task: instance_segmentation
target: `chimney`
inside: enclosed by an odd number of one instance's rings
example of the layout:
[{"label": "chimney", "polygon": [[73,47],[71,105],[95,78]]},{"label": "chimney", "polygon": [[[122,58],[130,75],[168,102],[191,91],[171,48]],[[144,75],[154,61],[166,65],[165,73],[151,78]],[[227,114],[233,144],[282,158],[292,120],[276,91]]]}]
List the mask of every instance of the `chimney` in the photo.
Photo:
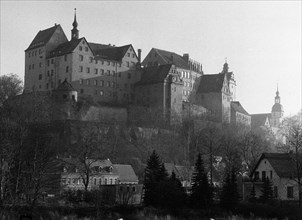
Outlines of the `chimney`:
[{"label": "chimney", "polygon": [[141,61],[141,54],[142,50],[140,49],[138,49],[138,59],[140,63]]},{"label": "chimney", "polygon": [[184,55],[183,53],[183,58],[188,64],[189,60],[189,55],[190,54],[186,53]]}]

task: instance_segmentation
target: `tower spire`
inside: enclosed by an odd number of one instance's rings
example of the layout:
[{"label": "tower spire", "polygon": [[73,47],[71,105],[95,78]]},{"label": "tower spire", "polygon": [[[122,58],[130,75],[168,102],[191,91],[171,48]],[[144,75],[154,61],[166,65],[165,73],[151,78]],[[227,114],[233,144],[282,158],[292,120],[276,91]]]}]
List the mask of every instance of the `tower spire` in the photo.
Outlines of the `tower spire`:
[{"label": "tower spire", "polygon": [[225,64],[224,62],[222,73],[227,73],[229,68],[228,65],[227,61],[227,57],[225,57]]},{"label": "tower spire", "polygon": [[79,37],[79,33],[78,28],[77,30],[78,24],[76,18],[76,7],[74,10],[74,20],[72,24],[73,28],[71,31],[71,39],[78,39]]}]

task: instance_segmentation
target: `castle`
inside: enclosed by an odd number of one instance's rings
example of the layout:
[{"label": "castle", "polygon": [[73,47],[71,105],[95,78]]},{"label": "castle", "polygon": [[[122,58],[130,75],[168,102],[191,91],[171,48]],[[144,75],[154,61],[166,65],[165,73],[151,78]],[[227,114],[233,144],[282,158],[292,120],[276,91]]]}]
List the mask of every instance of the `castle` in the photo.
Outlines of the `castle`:
[{"label": "castle", "polygon": [[71,33],[71,39],[68,40],[61,26],[56,24],[52,27],[38,32],[33,40],[25,51],[25,86],[24,93],[48,91],[57,94],[62,83],[69,88],[70,99],[77,100],[77,96],[81,98],[90,98],[96,103],[103,105],[115,103],[124,106],[144,107],[160,113],[170,123],[176,118],[181,118],[186,110],[190,109],[194,114],[211,115],[219,122],[242,124],[252,128],[261,126],[267,121],[273,129],[279,127],[283,113],[278,90],[271,115],[250,115],[236,98],[236,82],[233,72],[229,72],[229,63],[225,62],[221,72],[216,74],[204,74],[201,63],[191,59],[187,53],[181,55],[160,49],[152,48],[143,61],[141,61],[141,50],[135,51],[131,44],[120,46],[99,44],[87,41],[85,37],[80,38],[77,21],[75,12]]}]

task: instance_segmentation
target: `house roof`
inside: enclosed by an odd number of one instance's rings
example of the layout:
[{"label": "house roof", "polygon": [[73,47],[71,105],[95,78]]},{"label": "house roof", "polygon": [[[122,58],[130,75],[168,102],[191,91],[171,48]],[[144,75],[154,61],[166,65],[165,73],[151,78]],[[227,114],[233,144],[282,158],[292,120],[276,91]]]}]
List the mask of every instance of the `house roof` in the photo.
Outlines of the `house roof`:
[{"label": "house roof", "polygon": [[165,65],[155,66],[147,67],[143,68],[141,74],[141,80],[135,85],[140,85],[153,84],[163,82],[165,78],[166,78],[170,71],[172,64],[169,64]]},{"label": "house roof", "polygon": [[217,92],[221,92],[222,90],[224,79],[225,75],[223,74],[207,74],[209,75],[205,75],[201,76],[200,81],[200,82],[197,89],[197,93],[202,93]]},{"label": "house roof", "polygon": [[294,161],[292,160],[291,155],[290,153],[263,153],[257,163],[251,174],[252,175],[255,171],[260,163],[263,159],[267,159],[271,165],[274,169],[278,176],[282,178],[296,177],[297,174],[296,174]]},{"label": "house roof", "polygon": [[68,83],[66,79],[57,87],[56,91],[76,91],[69,82]]},{"label": "house roof", "polygon": [[[61,159],[57,159],[59,166],[57,167],[61,167],[63,172],[63,168],[64,166],[67,170],[67,172],[75,172],[76,167],[77,168],[81,168],[83,166],[79,161],[74,158],[59,158]],[[92,169],[96,167],[99,168],[99,167],[103,169],[111,166],[114,168],[110,160],[108,159],[103,160],[87,159],[86,161],[90,164],[91,164],[90,166]],[[112,173],[116,173],[118,172],[114,169],[113,169]]]},{"label": "house roof", "polygon": [[56,25],[52,27],[38,32],[37,34],[29,46],[25,51],[26,51],[40,47],[45,45],[50,39],[58,27],[62,27],[60,25]]},{"label": "house roof", "polygon": [[72,40],[61,44],[53,50],[51,51],[49,56],[48,57],[48,58],[56,56],[60,56],[66,54],[72,53],[75,48],[76,48],[83,38],[78,39],[74,38]]},{"label": "house roof", "polygon": [[270,118],[271,116],[271,114],[269,113],[264,113],[262,114],[251,114],[251,125],[252,129],[260,127],[265,125],[266,120]]},{"label": "house roof", "polygon": [[190,69],[188,64],[184,59],[183,57],[173,52],[163,50],[155,48],[152,48],[152,50],[156,51],[161,58],[168,64],[173,64],[177,67],[185,69]]},{"label": "house roof", "polygon": [[173,164],[175,163],[164,163],[165,168],[170,176],[171,174],[172,176],[172,172],[174,172],[177,177],[181,177],[183,179],[181,180],[186,180],[190,179],[192,174],[192,170],[191,170],[184,166],[178,165]]},{"label": "house roof", "polygon": [[236,112],[243,113],[241,114],[249,115],[247,111],[243,108],[239,101],[232,101],[231,104],[231,108]]},{"label": "house roof", "polygon": [[114,164],[115,169],[116,169],[119,176],[119,180],[122,182],[138,182],[138,178],[135,173],[131,165],[118,164]]},{"label": "house roof", "polygon": [[103,59],[110,60],[121,61],[122,59],[125,55],[129,48],[133,46],[131,44],[119,47],[112,46],[100,44],[93,43],[89,43],[90,47],[92,50],[94,54],[96,59]]}]

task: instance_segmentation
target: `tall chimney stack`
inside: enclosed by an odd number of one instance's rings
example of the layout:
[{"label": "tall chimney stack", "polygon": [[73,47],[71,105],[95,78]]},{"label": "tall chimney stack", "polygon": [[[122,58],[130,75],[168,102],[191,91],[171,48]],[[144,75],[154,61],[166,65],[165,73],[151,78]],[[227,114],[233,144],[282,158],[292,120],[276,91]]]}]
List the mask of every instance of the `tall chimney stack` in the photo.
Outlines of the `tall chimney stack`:
[{"label": "tall chimney stack", "polygon": [[141,61],[141,54],[142,50],[140,49],[138,49],[138,59],[140,63]]}]

